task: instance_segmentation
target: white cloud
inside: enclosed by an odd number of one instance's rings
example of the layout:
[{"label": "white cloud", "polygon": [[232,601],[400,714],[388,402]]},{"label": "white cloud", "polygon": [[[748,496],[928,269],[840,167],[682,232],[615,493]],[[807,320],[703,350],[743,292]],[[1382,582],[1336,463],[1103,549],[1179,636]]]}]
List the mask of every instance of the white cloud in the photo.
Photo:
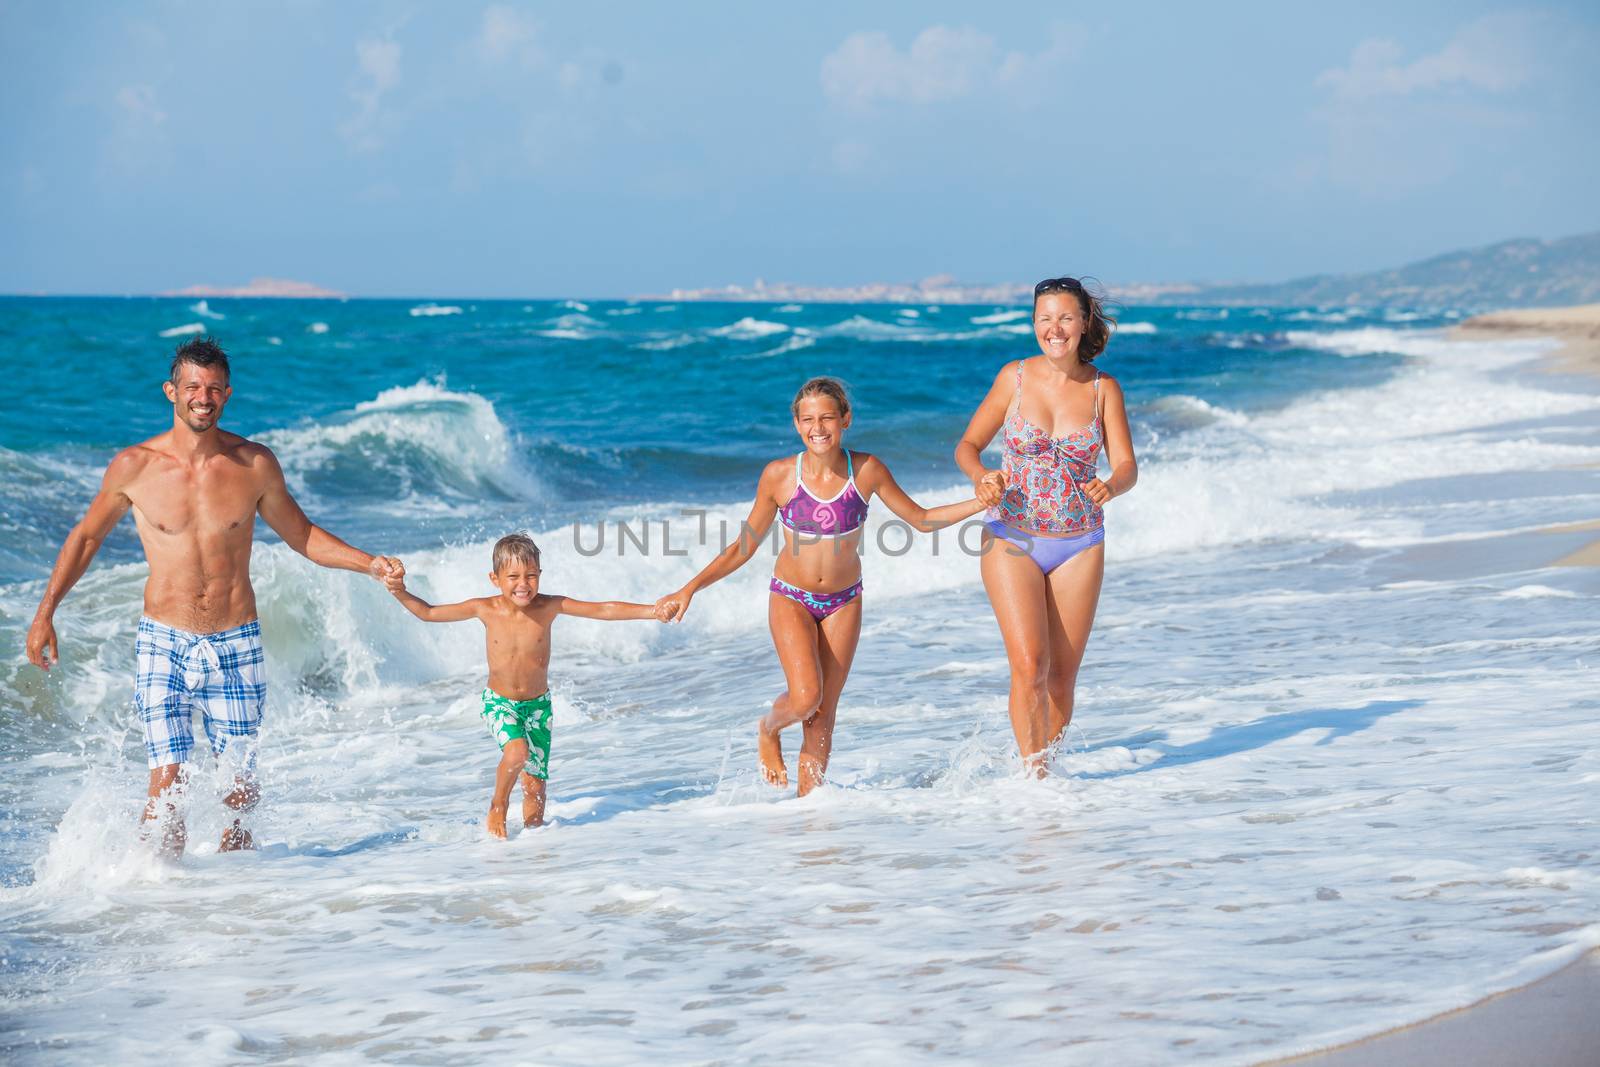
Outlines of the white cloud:
[{"label": "white cloud", "polygon": [[167,115],[160,107],[156,97],[154,88],[146,84],[139,84],[121,87],[118,91],[115,99],[124,121],[146,126],[158,126],[165,123]]},{"label": "white cloud", "polygon": [[477,44],[480,52],[489,62],[500,63],[514,60],[528,66],[540,64],[542,56],[537,45],[539,24],[510,5],[496,4],[484,9]]},{"label": "white cloud", "polygon": [[1061,79],[1065,63],[1076,53],[1075,34],[1063,24],[1052,28],[1051,43],[1038,53],[1004,52],[993,37],[974,28],[937,25],[922,30],[903,51],[887,35],[873,30],[853,33],[821,61],[820,81],[824,94],[836,103],[853,108],[863,108],[880,101],[926,104],[963,98],[997,90],[1011,95],[1032,92]]},{"label": "white cloud", "polygon": [[821,82],[824,93],[837,102],[852,106],[864,106],[878,100],[925,103],[964,97],[995,77],[1002,61],[994,38],[974,29],[932,26],[919,33],[906,51],[900,51],[886,34],[874,31],[853,33],[822,61]]},{"label": "white cloud", "polygon": [[1519,14],[1489,15],[1463,27],[1441,50],[1406,61],[1404,49],[1394,40],[1375,38],[1358,43],[1346,66],[1325,71],[1317,78],[1316,85],[1330,89],[1336,99],[1352,101],[1401,96],[1460,86],[1499,93],[1516,87],[1526,80],[1532,69],[1533,18]]},{"label": "white cloud", "polygon": [[380,38],[366,38],[357,42],[356,49],[360,81],[349,93],[357,106],[357,112],[340,128],[343,135],[359,151],[374,151],[382,147],[384,119],[382,109],[383,97],[400,84],[401,45],[387,34]]}]

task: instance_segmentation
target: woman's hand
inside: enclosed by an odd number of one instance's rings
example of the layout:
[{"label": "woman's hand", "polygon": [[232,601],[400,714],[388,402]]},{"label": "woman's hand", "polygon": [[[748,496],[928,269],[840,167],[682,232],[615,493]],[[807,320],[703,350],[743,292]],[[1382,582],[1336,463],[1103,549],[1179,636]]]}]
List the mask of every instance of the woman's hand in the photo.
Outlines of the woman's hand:
[{"label": "woman's hand", "polygon": [[657,620],[663,622],[681,621],[686,614],[694,593],[685,588],[659,598],[655,603]]},{"label": "woman's hand", "polygon": [[974,482],[974,493],[983,504],[988,507],[1000,506],[1006,485],[1006,475],[1000,470],[984,470]]},{"label": "woman's hand", "polygon": [[1114,495],[1108,485],[1096,476],[1083,485],[1083,490],[1093,503],[1097,506],[1102,506],[1110,500]]}]

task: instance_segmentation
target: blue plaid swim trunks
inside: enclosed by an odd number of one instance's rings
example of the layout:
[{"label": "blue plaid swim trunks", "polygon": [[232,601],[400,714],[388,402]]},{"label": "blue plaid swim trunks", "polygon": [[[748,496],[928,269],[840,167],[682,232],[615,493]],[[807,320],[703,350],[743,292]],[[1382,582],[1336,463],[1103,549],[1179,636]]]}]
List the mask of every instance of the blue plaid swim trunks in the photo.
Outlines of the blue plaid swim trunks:
[{"label": "blue plaid swim trunks", "polygon": [[258,734],[266,695],[266,675],[259,620],[226,631],[203,635],[182,631],[144,617],[139,620],[136,642],[137,669],[135,692],[150,768],[189,762],[194,746],[193,711],[197,706],[202,711],[204,731],[214,752],[221,757],[233,739],[247,738],[244,755],[247,768],[254,758],[254,740]]}]

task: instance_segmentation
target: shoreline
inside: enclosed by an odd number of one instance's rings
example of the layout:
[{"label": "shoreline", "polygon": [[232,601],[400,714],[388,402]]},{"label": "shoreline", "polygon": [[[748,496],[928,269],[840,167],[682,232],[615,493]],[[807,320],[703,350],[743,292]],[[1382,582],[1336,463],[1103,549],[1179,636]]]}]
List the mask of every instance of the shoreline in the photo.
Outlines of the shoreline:
[{"label": "shoreline", "polygon": [[1447,336],[1454,339],[1480,342],[1497,338],[1529,339],[1547,337],[1561,342],[1561,347],[1541,362],[1544,369],[1558,373],[1574,373],[1600,376],[1600,303],[1567,307],[1515,309],[1475,316],[1450,329]]},{"label": "shoreline", "polygon": [[[1505,310],[1472,317],[1447,332],[1450,339],[1480,342],[1503,338],[1527,339],[1550,338],[1560,342],[1560,347],[1539,361],[1535,366],[1547,373],[1600,377],[1600,303],[1564,307]],[[1586,545],[1554,561],[1552,566],[1600,566],[1600,536]],[[1600,526],[1600,522],[1551,527],[1550,532],[1569,532],[1575,527],[1594,529]]]},{"label": "shoreline", "polygon": [[1600,1015],[1591,1010],[1600,1000],[1600,949],[1592,948],[1551,974],[1414,1023],[1322,1049],[1261,1061],[1256,1067],[1374,1067],[1400,1063],[1412,1067],[1502,1067],[1507,1064],[1537,1063],[1544,1067],[1588,1067],[1600,1045]]}]

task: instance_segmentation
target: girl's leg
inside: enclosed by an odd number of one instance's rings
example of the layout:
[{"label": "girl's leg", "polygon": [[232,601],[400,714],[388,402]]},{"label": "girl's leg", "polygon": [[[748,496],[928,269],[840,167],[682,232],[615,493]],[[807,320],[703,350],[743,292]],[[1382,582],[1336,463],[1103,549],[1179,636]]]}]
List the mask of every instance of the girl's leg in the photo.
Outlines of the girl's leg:
[{"label": "girl's leg", "polygon": [[838,702],[848,676],[860,635],[863,597],[859,596],[820,622],[819,627],[819,657],[822,674],[822,696],[818,712],[803,721],[804,740],[798,762],[798,795],[803,796],[822,783],[829,759]]},{"label": "girl's leg", "polygon": [[787,689],[773,703],[771,711],[758,723],[758,750],[763,778],[773,786],[787,786],[788,775],[782,756],[779,734],[783,728],[811,717],[820,707],[822,695],[822,675],[818,647],[818,626],[808,609],[788,598],[773,593],[769,597],[769,622],[776,651],[785,676]]},{"label": "girl's leg", "polygon": [[1050,651],[1046,615],[1046,579],[1038,565],[1028,555],[985,533],[980,571],[1002,635],[1010,667],[1009,716],[1027,773],[1041,777],[1044,773],[1043,751],[1049,743],[1046,718],[1046,682]]},{"label": "girl's leg", "polygon": [[1087,549],[1054,570],[1047,578],[1048,591],[1046,600],[1049,639],[1047,744],[1053,745],[1060,740],[1072,718],[1076,680],[1094,620],[1104,572],[1104,547],[1102,543]]},{"label": "girl's leg", "polygon": [[533,827],[542,825],[546,801],[546,784],[544,780],[537,779],[524,772],[519,776],[523,792],[522,813],[524,827]]},{"label": "girl's leg", "polygon": [[502,755],[496,771],[496,782],[487,821],[487,829],[494,837],[506,838],[506,818],[511,791],[526,762],[528,755],[528,746],[525,740],[517,738],[507,742],[502,749]]}]

